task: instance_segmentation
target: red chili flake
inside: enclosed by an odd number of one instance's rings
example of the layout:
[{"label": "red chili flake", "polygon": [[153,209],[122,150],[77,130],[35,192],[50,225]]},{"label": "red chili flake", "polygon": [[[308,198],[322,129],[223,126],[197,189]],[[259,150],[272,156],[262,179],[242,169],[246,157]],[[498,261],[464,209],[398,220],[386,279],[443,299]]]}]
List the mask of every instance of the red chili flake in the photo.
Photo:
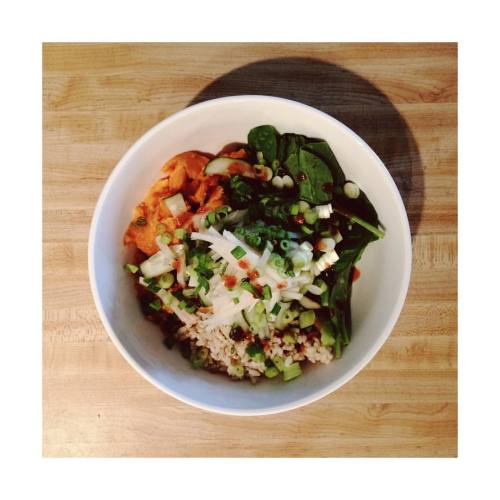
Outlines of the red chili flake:
[{"label": "red chili flake", "polygon": [[297,224],[303,224],[305,221],[304,215],[303,214],[299,214],[293,217],[293,218]]},{"label": "red chili flake", "polygon": [[249,269],[250,265],[248,261],[245,259],[243,259],[238,262],[239,267],[245,270]]},{"label": "red chili flake", "polygon": [[231,275],[225,275],[223,278],[224,286],[227,288],[233,288],[236,286],[237,282],[237,280],[235,276]]},{"label": "red chili flake", "polygon": [[263,339],[261,342],[264,352],[265,351],[269,349],[269,342],[267,340]]},{"label": "red chili flake", "polygon": [[281,282],[277,284],[277,288],[279,289],[283,289],[286,288],[287,285],[285,284],[287,283]]},{"label": "red chili flake", "polygon": [[248,271],[247,274],[248,279],[252,281],[253,280],[257,279],[260,276],[258,271],[256,270],[250,270],[252,271]]},{"label": "red chili flake", "polygon": [[361,274],[360,270],[356,267],[354,267],[352,273],[352,282],[354,282],[359,278]]},{"label": "red chili flake", "polygon": [[307,178],[305,173],[303,172],[299,172],[297,176],[298,181],[301,182],[305,180],[307,179],[305,178]]}]

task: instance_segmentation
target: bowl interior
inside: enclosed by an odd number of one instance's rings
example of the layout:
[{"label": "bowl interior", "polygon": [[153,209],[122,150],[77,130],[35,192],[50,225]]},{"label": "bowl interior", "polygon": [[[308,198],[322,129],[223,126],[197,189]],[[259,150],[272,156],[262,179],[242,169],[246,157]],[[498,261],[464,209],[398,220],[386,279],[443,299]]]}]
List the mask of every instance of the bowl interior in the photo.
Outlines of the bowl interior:
[{"label": "bowl interior", "polygon": [[[154,384],[177,398],[205,409],[236,414],[262,414],[290,409],[317,399],[343,384],[368,362],[388,336],[402,308],[408,285],[411,257],[409,226],[402,202],[394,182],[376,155],[354,133],[332,118],[310,107],[291,101],[269,97],[244,96],[214,100],[191,107],[158,124],[137,142],[117,165],[103,191],[94,215],[89,246],[89,265],[93,292],[99,312],[108,332],[122,353],[136,369]],[[226,377],[193,370],[176,349],[169,351],[163,347],[159,328],[143,319],[130,279],[121,269],[127,255],[121,241],[134,207],[141,201],[147,189],[160,176],[160,168],[167,159],[184,150],[197,150],[215,153],[225,144],[235,141],[246,142],[246,135],[251,127],[265,123],[273,124],[280,132],[294,132],[322,138],[329,142],[348,178],[356,181],[372,201],[386,230],[386,238],[369,245],[360,262],[361,278],[354,284],[352,302],[353,333],[351,342],[340,360],[307,369],[303,376],[291,382],[265,381],[254,386],[247,382],[233,382]]]}]

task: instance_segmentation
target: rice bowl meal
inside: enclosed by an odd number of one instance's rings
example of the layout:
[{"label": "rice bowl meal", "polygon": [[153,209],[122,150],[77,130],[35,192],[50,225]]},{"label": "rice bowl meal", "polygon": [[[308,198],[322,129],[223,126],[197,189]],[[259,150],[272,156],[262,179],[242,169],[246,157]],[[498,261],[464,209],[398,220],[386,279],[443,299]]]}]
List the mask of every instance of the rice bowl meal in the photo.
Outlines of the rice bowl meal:
[{"label": "rice bowl meal", "polygon": [[247,143],[230,143],[215,155],[197,151],[182,152],[167,161],[162,169],[163,175],[149,190],[144,199],[136,208],[124,237],[130,256],[123,267],[131,275],[144,316],[159,326],[167,349],[176,346],[195,368],[223,373],[236,380],[281,377],[284,382],[300,377],[305,363],[329,363],[340,357],[349,344],[351,335],[351,295],[353,283],[360,277],[356,265],[368,244],[385,236],[376,210],[354,180],[347,179],[333,151],[326,141],[292,133],[280,134],[272,125],[262,125],[249,130]]}]

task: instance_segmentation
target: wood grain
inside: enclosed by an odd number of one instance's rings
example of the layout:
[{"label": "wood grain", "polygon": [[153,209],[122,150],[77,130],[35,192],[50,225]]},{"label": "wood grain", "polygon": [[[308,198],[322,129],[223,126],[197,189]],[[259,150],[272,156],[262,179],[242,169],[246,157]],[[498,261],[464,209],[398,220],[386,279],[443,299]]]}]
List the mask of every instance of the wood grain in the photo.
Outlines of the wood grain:
[{"label": "wood grain", "polygon": [[[47,44],[43,45],[44,221],[43,454],[52,456],[457,456],[457,339],[456,164],[457,48],[455,44],[210,44]],[[360,133],[383,159],[396,180],[408,209],[413,235],[413,273],[406,305],[391,337],[370,364],[350,382],[331,395],[307,407],[284,414],[257,418],[222,417],[189,407],[165,395],[141,378],[125,361],[107,337],[93,304],[87,274],[87,239],[93,208],[107,176],[131,143],[160,120],[196,101],[235,93],[263,93],[295,98],[331,113]]]}]

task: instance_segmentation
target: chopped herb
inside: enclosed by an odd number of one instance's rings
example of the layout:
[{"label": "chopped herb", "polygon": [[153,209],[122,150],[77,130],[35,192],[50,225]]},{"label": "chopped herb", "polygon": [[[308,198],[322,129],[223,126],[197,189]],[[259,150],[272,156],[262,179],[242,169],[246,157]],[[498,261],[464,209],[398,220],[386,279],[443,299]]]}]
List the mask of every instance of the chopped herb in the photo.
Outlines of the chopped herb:
[{"label": "chopped herb", "polygon": [[159,311],[161,308],[162,304],[161,300],[158,299],[154,301],[150,303],[149,302],[149,307],[155,310],[155,311]]},{"label": "chopped herb", "polygon": [[272,295],[270,286],[266,284],[263,288],[262,290],[262,294],[264,299],[267,300],[271,299]]},{"label": "chopped herb", "polygon": [[231,253],[235,258],[239,260],[240,259],[245,255],[246,255],[246,251],[240,246],[236,246],[231,252]]},{"label": "chopped herb", "polygon": [[187,232],[186,229],[182,228],[177,228],[176,230],[175,228],[174,235],[176,239],[183,240],[186,236]]},{"label": "chopped herb", "polygon": [[124,265],[124,270],[133,274],[135,274],[139,269],[139,267],[133,264],[128,263]]},{"label": "chopped herb", "polygon": [[272,309],[270,313],[277,316],[281,309],[281,307],[277,302]]},{"label": "chopped herb", "polygon": [[265,355],[263,351],[263,349],[261,345],[254,342],[254,343],[249,344],[246,349],[246,353],[255,361],[259,362],[263,362],[265,359]]}]

